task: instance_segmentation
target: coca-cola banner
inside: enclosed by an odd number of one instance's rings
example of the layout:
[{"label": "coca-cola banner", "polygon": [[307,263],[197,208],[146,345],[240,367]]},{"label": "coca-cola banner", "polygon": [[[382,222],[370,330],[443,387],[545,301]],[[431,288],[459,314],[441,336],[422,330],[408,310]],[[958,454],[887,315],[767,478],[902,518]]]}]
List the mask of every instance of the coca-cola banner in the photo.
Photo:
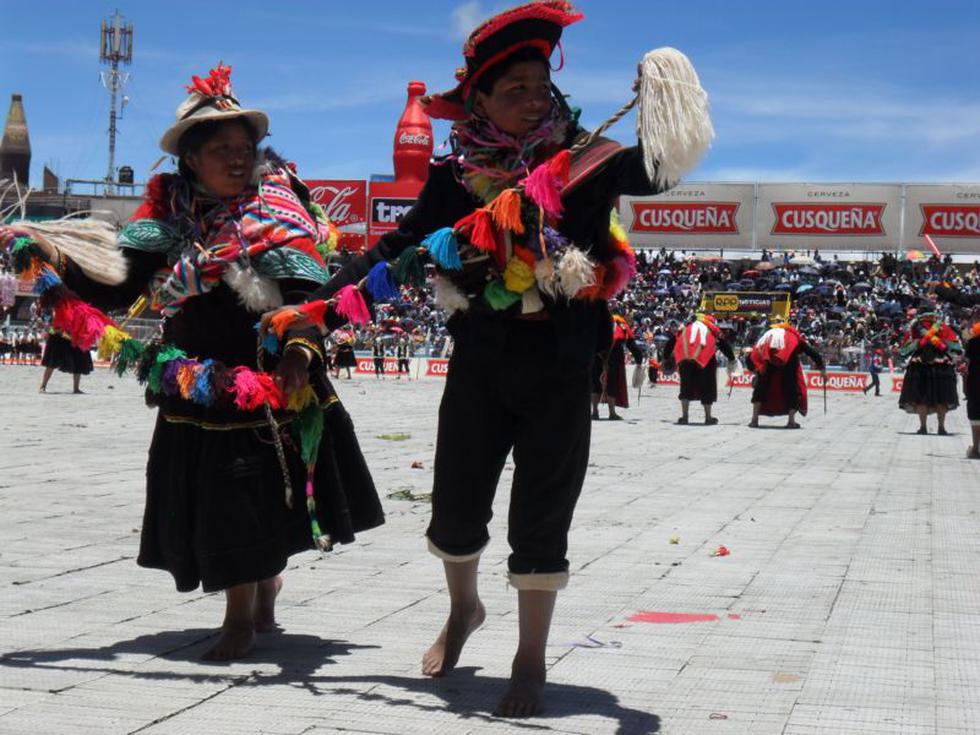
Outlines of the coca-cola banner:
[{"label": "coca-cola banner", "polygon": [[900,237],[902,190],[900,185],[846,184],[759,184],[757,188],[757,246],[784,249],[856,250],[894,249]]},{"label": "coca-cola banner", "polygon": [[313,201],[320,205],[329,219],[339,228],[341,233],[338,247],[356,252],[364,249],[366,240],[367,180],[306,180]]},{"label": "coca-cola banner", "polygon": [[903,248],[926,249],[924,236],[928,234],[941,252],[980,253],[980,184],[968,185],[907,185],[906,190],[906,204]]},{"label": "coca-cola banner", "polygon": [[679,185],[667,192],[653,197],[622,197],[619,208],[621,220],[634,247],[752,247],[754,188],[753,184],[723,184],[695,183]]}]

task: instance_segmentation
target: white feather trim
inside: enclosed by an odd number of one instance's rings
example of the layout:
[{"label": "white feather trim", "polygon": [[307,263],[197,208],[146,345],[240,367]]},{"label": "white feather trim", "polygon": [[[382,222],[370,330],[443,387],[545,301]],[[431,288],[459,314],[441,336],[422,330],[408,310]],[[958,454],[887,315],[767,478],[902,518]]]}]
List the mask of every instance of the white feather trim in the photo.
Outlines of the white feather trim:
[{"label": "white feather trim", "polygon": [[278,285],[274,280],[266,278],[260,275],[252,268],[244,268],[237,263],[233,263],[224,272],[222,278],[237,294],[241,303],[249,310],[256,313],[262,312],[272,308],[277,308],[283,305],[282,295]]},{"label": "white feather trim", "polygon": [[699,345],[704,348],[707,344],[709,331],[707,327],[703,322],[695,321],[690,325],[689,336],[689,344],[694,345]]},{"label": "white feather trim", "polygon": [[466,311],[469,307],[469,300],[455,285],[445,278],[438,275],[433,277],[433,282],[436,304],[450,314],[459,311]]},{"label": "white feather trim", "polygon": [[570,298],[574,298],[580,290],[595,284],[594,264],[585,253],[575,247],[567,247],[558,264],[558,279],[563,293]]},{"label": "white feather trim", "polygon": [[785,346],[785,330],[781,328],[771,328],[764,333],[759,339],[757,343],[760,347],[768,343],[770,348],[775,351],[782,350]]},{"label": "white feather trim", "polygon": [[687,57],[676,49],[665,47],[648,52],[641,62],[641,68],[637,123],[637,134],[642,144],[646,171],[651,181],[662,187],[674,185],[685,172],[692,170],[709,147],[714,135],[709,113],[707,94],[701,85],[697,74]]},{"label": "white feather trim", "polygon": [[543,258],[535,263],[534,273],[538,289],[552,298],[557,298],[558,283],[553,262],[550,258]]}]

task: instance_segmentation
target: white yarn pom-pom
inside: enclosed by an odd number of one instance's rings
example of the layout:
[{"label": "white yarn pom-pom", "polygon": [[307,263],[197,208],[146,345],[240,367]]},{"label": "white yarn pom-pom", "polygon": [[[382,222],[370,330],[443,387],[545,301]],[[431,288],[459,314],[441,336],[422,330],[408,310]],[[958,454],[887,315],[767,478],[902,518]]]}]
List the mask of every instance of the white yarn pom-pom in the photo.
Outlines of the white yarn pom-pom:
[{"label": "white yarn pom-pom", "polygon": [[574,298],[580,290],[595,284],[594,264],[585,253],[575,247],[568,247],[562,256],[558,265],[558,279],[560,283],[562,292],[569,298]]},{"label": "white yarn pom-pom", "polygon": [[688,58],[676,49],[666,47],[647,52],[640,65],[640,81],[637,123],[637,134],[643,146],[645,167],[650,180],[663,188],[677,183],[683,174],[693,169],[710,146],[714,133],[710,118],[707,94],[700,84],[699,78]]},{"label": "white yarn pom-pom", "polygon": [[222,278],[237,294],[241,303],[250,311],[257,313],[282,306],[283,302],[281,292],[276,282],[260,275],[251,268],[243,268],[237,263],[233,263],[224,271]]},{"label": "white yarn pom-pom", "polygon": [[466,311],[469,307],[469,300],[455,285],[445,278],[438,275],[433,277],[433,282],[436,304],[450,314],[459,311]]},{"label": "white yarn pom-pom", "polygon": [[558,295],[557,291],[558,287],[557,276],[553,262],[550,258],[543,258],[535,263],[534,273],[537,285],[539,290],[554,299]]}]

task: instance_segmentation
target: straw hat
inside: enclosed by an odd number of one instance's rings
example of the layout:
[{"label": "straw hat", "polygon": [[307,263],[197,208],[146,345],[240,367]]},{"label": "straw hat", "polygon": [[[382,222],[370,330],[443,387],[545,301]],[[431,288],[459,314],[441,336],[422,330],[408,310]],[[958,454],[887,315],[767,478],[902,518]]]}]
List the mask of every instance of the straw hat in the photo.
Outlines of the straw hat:
[{"label": "straw hat", "polygon": [[190,95],[176,110],[176,121],[163,135],[160,141],[160,146],[163,151],[176,156],[179,155],[178,144],[184,133],[196,124],[213,120],[228,120],[238,118],[245,118],[254,130],[259,141],[267,135],[269,124],[269,117],[262,111],[242,108],[237,98],[233,95],[230,80],[231,67],[220,64],[211,70],[207,79],[192,76],[192,84],[185,86]]}]

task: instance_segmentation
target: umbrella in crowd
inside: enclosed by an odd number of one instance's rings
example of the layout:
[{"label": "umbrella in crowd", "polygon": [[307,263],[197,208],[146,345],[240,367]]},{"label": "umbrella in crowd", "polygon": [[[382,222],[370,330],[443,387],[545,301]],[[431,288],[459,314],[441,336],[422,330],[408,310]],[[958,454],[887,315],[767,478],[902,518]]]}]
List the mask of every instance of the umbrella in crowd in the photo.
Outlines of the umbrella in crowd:
[{"label": "umbrella in crowd", "polygon": [[798,274],[806,276],[820,276],[820,271],[810,266],[806,266],[799,269]]},{"label": "umbrella in crowd", "polygon": [[787,282],[783,282],[775,286],[773,290],[786,291],[792,290],[792,284]]},{"label": "umbrella in crowd", "polygon": [[[813,284],[804,283],[799,285],[796,289],[796,294],[802,294],[807,292],[813,289]],[[788,286],[790,284],[784,284]],[[784,285],[783,283],[779,285]]]},{"label": "umbrella in crowd", "polygon": [[867,292],[871,291],[873,287],[870,283],[866,282],[859,282],[854,284],[851,288],[854,292]]},{"label": "umbrella in crowd", "polygon": [[794,257],[789,261],[790,265],[797,266],[813,266],[817,264],[817,263],[812,257],[803,255],[799,255]]},{"label": "umbrella in crowd", "polygon": [[766,271],[775,269],[777,267],[776,264],[770,261],[761,261],[755,265],[755,269],[759,271]]}]

